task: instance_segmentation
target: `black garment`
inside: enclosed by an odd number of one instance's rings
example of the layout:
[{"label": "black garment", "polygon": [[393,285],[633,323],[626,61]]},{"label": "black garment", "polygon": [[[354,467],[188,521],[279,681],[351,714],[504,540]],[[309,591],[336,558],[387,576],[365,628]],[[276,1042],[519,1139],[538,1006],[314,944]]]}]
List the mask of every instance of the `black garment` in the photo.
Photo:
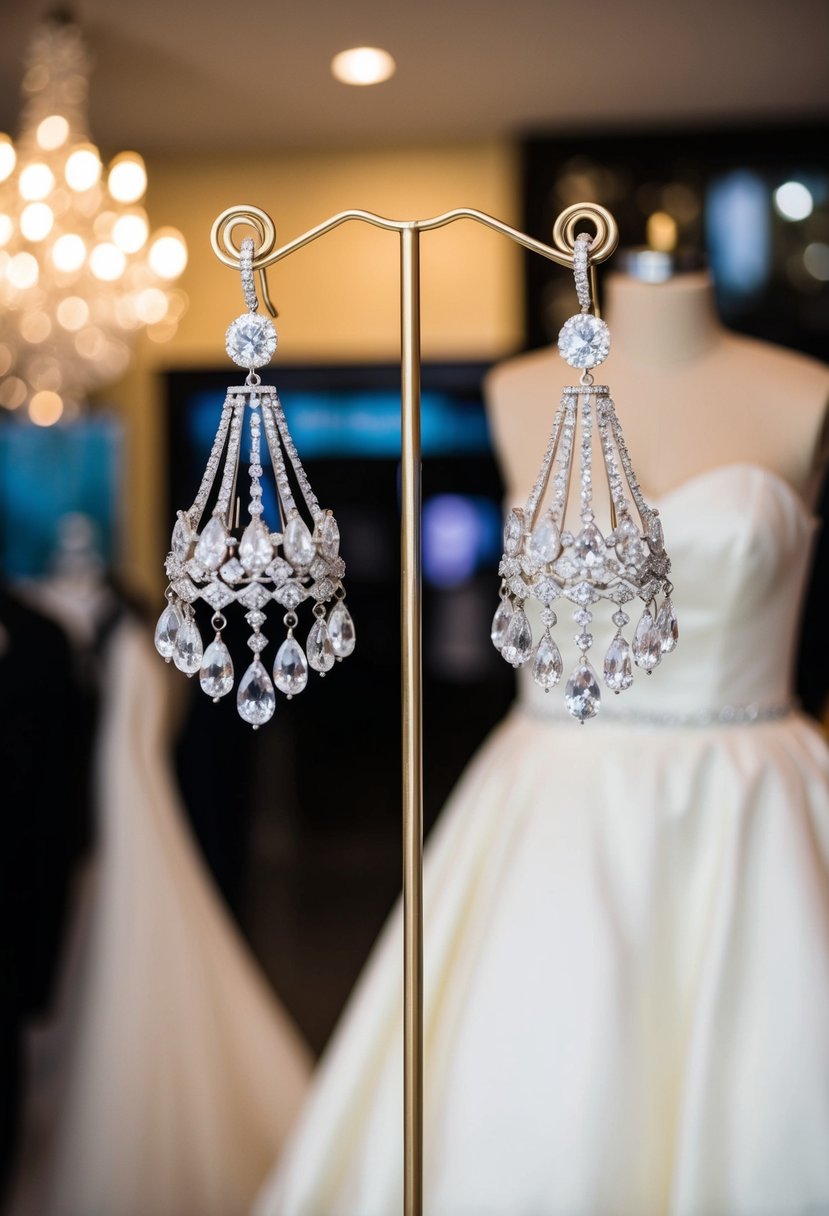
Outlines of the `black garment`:
[{"label": "black garment", "polygon": [[0,815],[2,819],[0,854],[0,1192],[7,1178],[14,1154],[20,1093],[21,1035],[24,1020],[45,1010],[50,1000],[60,954],[70,876],[83,833],[87,756],[84,748],[76,746],[80,704],[70,646],[62,630],[0,586]]}]

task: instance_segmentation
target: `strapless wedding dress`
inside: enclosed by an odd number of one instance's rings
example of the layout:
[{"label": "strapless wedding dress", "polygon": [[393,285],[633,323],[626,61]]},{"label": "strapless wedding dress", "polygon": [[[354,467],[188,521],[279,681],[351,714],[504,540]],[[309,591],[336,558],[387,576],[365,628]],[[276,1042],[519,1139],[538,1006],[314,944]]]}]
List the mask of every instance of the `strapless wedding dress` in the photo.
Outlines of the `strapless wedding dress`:
[{"label": "strapless wedding dress", "polygon": [[[829,751],[819,729],[791,705],[791,680],[798,619],[815,526],[794,491],[774,474],[753,465],[729,465],[695,477],[659,502],[673,565],[680,643],[658,670],[618,698],[606,693],[599,718],[583,727],[565,715],[561,685],[546,696],[523,676],[518,704],[473,760],[429,841],[425,877],[425,1209],[428,1216],[799,1216],[829,1212]],[[401,1206],[401,923],[398,909],[377,945],[323,1063],[296,1135],[255,1209],[258,1216],[391,1216]]]}]

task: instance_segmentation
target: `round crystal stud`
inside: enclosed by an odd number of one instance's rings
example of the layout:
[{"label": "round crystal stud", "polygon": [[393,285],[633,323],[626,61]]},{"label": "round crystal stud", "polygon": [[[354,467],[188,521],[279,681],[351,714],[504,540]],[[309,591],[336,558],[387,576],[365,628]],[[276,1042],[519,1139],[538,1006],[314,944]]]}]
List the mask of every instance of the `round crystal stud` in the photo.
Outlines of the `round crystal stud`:
[{"label": "round crystal stud", "polygon": [[585,369],[596,367],[606,359],[610,348],[610,335],[607,325],[601,320],[591,314],[579,314],[568,319],[560,331],[558,339],[558,348],[561,355],[569,365],[576,368]]},{"label": "round crystal stud", "polygon": [[275,328],[268,318],[254,313],[247,313],[234,320],[226,331],[226,350],[231,359],[241,367],[251,369],[266,365],[274,354],[277,344],[277,336]]}]

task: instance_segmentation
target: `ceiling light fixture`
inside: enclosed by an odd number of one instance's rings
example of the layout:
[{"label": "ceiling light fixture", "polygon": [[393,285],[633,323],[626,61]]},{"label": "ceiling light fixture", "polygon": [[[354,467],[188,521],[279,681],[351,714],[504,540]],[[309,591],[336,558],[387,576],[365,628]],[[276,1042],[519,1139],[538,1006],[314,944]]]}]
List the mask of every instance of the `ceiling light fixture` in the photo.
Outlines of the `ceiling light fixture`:
[{"label": "ceiling light fixture", "polygon": [[335,78],[343,83],[356,86],[365,86],[381,83],[392,77],[396,69],[396,63],[390,53],[380,48],[364,46],[347,49],[335,55],[331,63],[331,71]]},{"label": "ceiling light fixture", "polygon": [[169,339],[186,304],[186,296],[173,288],[187,261],[186,245],[180,232],[166,227],[151,234],[148,216],[140,204],[148,184],[144,160],[135,152],[121,152],[105,169],[98,148],[89,140],[86,107],[89,60],[79,28],[68,21],[53,17],[36,30],[23,83],[24,99],[20,136],[15,141],[0,132],[0,368],[12,374],[0,382],[0,413],[27,405],[30,420],[43,427],[75,416],[91,391],[112,381],[127,368],[133,336],[145,326],[153,339]]}]

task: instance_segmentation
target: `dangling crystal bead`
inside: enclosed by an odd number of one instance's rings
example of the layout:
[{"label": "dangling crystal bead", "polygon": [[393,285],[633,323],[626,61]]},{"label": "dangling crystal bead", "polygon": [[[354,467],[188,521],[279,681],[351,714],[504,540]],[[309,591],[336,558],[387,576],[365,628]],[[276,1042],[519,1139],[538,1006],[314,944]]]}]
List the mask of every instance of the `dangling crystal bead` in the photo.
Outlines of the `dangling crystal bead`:
[{"label": "dangling crystal bead", "polygon": [[295,695],[301,692],[306,686],[308,678],[308,667],[303,650],[293,636],[288,636],[277,651],[273,672],[275,685],[279,691],[289,696]]},{"label": "dangling crystal bead", "polygon": [[328,630],[333,651],[335,658],[339,659],[347,657],[353,652],[356,642],[356,635],[353,620],[343,600],[333,607],[328,620]]},{"label": "dangling crystal bead", "polygon": [[647,529],[647,536],[650,547],[654,552],[661,552],[664,548],[664,536],[662,524],[658,514],[654,511],[649,518]]},{"label": "dangling crystal bead", "polygon": [[512,604],[508,598],[502,598],[492,620],[491,631],[491,641],[496,650],[502,650],[506,637],[508,626],[513,613]]},{"label": "dangling crystal bead", "polygon": [[605,657],[603,670],[605,685],[616,694],[631,687],[633,683],[632,663],[630,647],[621,633],[617,633],[612,640]]},{"label": "dangling crystal bead", "polygon": [[239,560],[248,572],[253,575],[260,574],[271,562],[273,555],[273,550],[268,529],[260,519],[255,519],[250,522],[245,529],[240,542],[238,552]]},{"label": "dangling crystal bead", "polygon": [[547,564],[554,560],[561,548],[560,534],[554,518],[552,512],[548,510],[539,519],[528,539],[526,548],[529,557],[541,564]]},{"label": "dangling crystal bead", "polygon": [[194,556],[196,561],[209,570],[217,570],[224,561],[228,545],[228,534],[224,524],[218,516],[214,516],[207,524],[201,534],[197,543]]},{"label": "dangling crystal bead", "polygon": [[536,650],[532,671],[534,682],[546,691],[556,685],[560,680],[563,669],[562,658],[558,647],[548,630],[542,637]]},{"label": "dangling crystal bead", "polygon": [[332,560],[338,556],[340,541],[340,531],[336,520],[333,515],[327,514],[320,530],[320,549],[325,557]]},{"label": "dangling crystal bead", "polygon": [[306,648],[308,664],[318,672],[325,673],[333,667],[335,661],[335,657],[327,626],[325,620],[317,619],[309,632]]},{"label": "dangling crystal bead", "polygon": [[667,598],[659,610],[656,619],[655,628],[660,640],[661,650],[663,654],[672,652],[678,643],[679,633],[677,620],[671,599]]},{"label": "dangling crystal bead", "polygon": [[284,533],[283,542],[283,551],[287,560],[297,569],[305,569],[311,565],[316,555],[316,549],[310,531],[300,516],[294,516],[288,523]]},{"label": "dangling crystal bead", "polygon": [[159,654],[168,661],[172,658],[177,634],[182,624],[182,618],[175,604],[167,605],[158,620],[155,631],[155,646]]},{"label": "dangling crystal bead", "polygon": [[171,548],[174,556],[184,563],[189,556],[193,539],[193,535],[189,524],[183,516],[179,516],[173,530],[171,542]]},{"label": "dangling crystal bead", "polygon": [[232,660],[227,647],[221,638],[217,638],[206,648],[200,669],[200,682],[202,690],[209,696],[216,700],[230,692],[233,686],[234,672]]},{"label": "dangling crystal bead", "polygon": [[523,533],[524,519],[523,511],[519,508],[513,508],[507,518],[504,529],[504,550],[507,556],[515,556],[520,548]]},{"label": "dangling crystal bead", "polygon": [[276,701],[273,686],[265,668],[257,656],[248,668],[240,683],[237,694],[237,709],[243,720],[256,727],[266,723],[274,713]]},{"label": "dangling crystal bead", "polygon": [[633,656],[637,665],[647,671],[653,670],[661,661],[662,654],[661,639],[654,626],[653,617],[649,609],[645,609],[635,631],[632,647]]},{"label": "dangling crystal bead", "polygon": [[505,660],[515,667],[525,664],[531,656],[533,645],[532,633],[530,625],[525,613],[522,608],[516,608],[512,614],[506,631],[506,635],[501,652]]},{"label": "dangling crystal bead", "polygon": [[588,565],[596,564],[599,560],[603,560],[606,552],[606,547],[604,539],[597,526],[591,522],[587,522],[575,539],[573,549],[576,558],[583,561]]},{"label": "dangling crystal bead", "polygon": [[568,679],[565,690],[565,700],[569,713],[581,722],[596,716],[599,710],[601,701],[601,693],[595,671],[588,662],[582,662]]},{"label": "dangling crystal bead", "polygon": [[201,637],[195,622],[190,619],[185,619],[180,626],[176,635],[172,657],[176,667],[190,677],[198,671],[201,665],[203,654],[203,646]]}]

